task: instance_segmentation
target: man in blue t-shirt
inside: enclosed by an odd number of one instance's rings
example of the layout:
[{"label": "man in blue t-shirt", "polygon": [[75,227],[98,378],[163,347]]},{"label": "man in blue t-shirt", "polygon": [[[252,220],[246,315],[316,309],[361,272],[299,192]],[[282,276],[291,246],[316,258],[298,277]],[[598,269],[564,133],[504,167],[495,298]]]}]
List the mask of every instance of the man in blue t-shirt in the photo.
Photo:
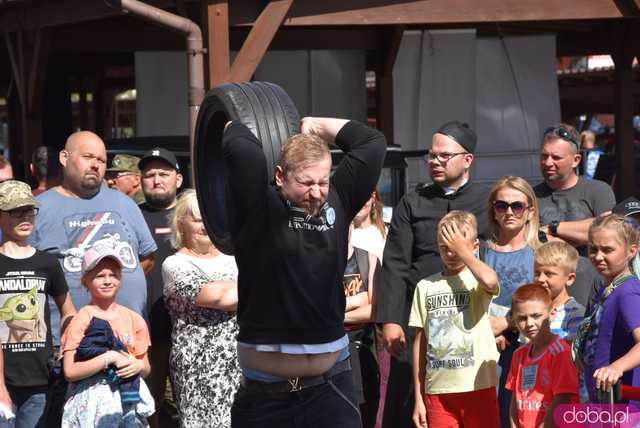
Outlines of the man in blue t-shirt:
[{"label": "man in blue t-shirt", "polygon": [[[152,269],[154,252],[158,248],[139,209],[133,200],[122,193],[103,186],[107,155],[103,141],[94,133],[82,131],[71,134],[58,158],[63,168],[63,181],[61,185],[52,188],[36,197],[41,207],[30,243],[37,249],[56,255],[60,262],[75,306],[78,310],[89,302],[90,296],[80,283],[82,258],[85,251],[97,243],[111,245],[124,263],[123,270],[122,287],[117,297],[117,302],[145,316],[147,293],[145,273]],[[59,343],[59,314],[55,306],[51,306],[51,320],[55,346]]]}]

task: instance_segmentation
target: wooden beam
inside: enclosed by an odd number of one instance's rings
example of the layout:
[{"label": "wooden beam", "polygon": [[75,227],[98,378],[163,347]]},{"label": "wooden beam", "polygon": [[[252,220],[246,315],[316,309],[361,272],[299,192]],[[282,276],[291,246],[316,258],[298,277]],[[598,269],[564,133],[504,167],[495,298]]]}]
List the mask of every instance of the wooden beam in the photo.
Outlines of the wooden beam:
[{"label": "wooden beam", "polygon": [[557,34],[556,43],[556,53],[558,57],[569,56],[607,55],[611,52],[610,39],[610,31],[603,28],[596,28],[586,33],[582,32],[563,31]]},{"label": "wooden beam", "polygon": [[[378,37],[381,28],[373,26],[365,27],[286,27],[283,26],[278,30],[269,47],[270,50],[376,50],[380,47]],[[236,31],[232,31],[232,49],[235,45],[235,37]],[[237,27],[231,30],[241,30]]]},{"label": "wooden beam", "polygon": [[207,66],[208,83],[207,87],[212,88],[228,81],[230,74],[230,58],[229,13],[229,6],[227,0],[209,0],[204,7],[207,18],[202,20],[207,23],[206,27],[208,46],[208,59]]},{"label": "wooden beam", "polygon": [[636,17],[640,16],[640,6],[637,2],[637,0],[613,0],[616,6],[622,15],[626,17]]},{"label": "wooden beam", "polygon": [[[365,25],[403,25],[502,22],[543,21],[623,18],[624,16],[612,0],[582,0],[577,8],[575,3],[564,0],[383,0],[345,0],[335,1],[297,0],[290,11],[285,26]],[[250,25],[256,17],[248,9],[239,7],[237,15],[235,7],[231,12],[232,20],[231,25]]]},{"label": "wooden beam", "polygon": [[29,115],[38,115],[42,105],[43,87],[46,75],[46,70],[49,58],[50,48],[50,32],[48,28],[36,30],[33,51],[31,57],[31,64],[28,78],[27,95],[27,111]]},{"label": "wooden beam", "polygon": [[633,117],[633,95],[631,91],[633,83],[632,63],[640,35],[634,27],[630,27],[626,22],[620,22],[614,30],[613,38],[614,48],[611,56],[615,63],[614,82],[615,135],[617,172],[615,184],[615,188],[617,199],[621,200],[633,195],[635,191],[635,165]]},{"label": "wooden beam", "polygon": [[284,21],[291,6],[294,0],[272,0],[264,9],[256,21],[243,45],[234,61],[230,71],[230,80],[234,82],[241,82],[250,80],[268,48],[278,29]]}]

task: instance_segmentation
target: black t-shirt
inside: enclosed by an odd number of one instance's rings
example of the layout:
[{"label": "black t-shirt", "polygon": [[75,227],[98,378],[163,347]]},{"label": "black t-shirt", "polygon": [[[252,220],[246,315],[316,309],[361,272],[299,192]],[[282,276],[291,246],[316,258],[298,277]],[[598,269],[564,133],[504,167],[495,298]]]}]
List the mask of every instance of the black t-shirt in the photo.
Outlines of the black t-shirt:
[{"label": "black t-shirt", "polygon": [[48,296],[56,297],[68,293],[68,287],[59,263],[53,255],[37,250],[33,256],[23,259],[13,259],[0,253],[0,334],[4,357],[4,370],[5,380],[8,385],[35,387],[48,385],[48,361],[52,355],[52,342]]},{"label": "black t-shirt", "polygon": [[351,121],[344,125],[334,141],[346,154],[332,176],[327,199],[318,216],[308,216],[303,210],[291,206],[268,180],[267,164],[261,144],[246,126],[234,122],[225,132],[223,139],[223,154],[228,175],[227,182],[231,189],[227,211],[239,274],[238,279],[238,307],[237,316],[239,327],[238,341],[254,344],[314,344],[332,342],[344,336],[344,320],[345,300],[342,280],[347,258],[347,241],[349,224],[355,215],[369,198],[378,180],[385,154],[385,140],[381,133],[362,124]]},{"label": "black t-shirt", "polygon": [[164,209],[157,209],[146,203],[139,205],[145,220],[158,247],[155,253],[154,260],[154,268],[146,275],[147,285],[147,296],[149,320],[152,343],[159,340],[163,340],[167,342],[170,340],[170,319],[167,311],[164,305],[163,296],[162,264],[167,257],[175,253],[170,240],[172,232],[169,224],[176,208]]}]

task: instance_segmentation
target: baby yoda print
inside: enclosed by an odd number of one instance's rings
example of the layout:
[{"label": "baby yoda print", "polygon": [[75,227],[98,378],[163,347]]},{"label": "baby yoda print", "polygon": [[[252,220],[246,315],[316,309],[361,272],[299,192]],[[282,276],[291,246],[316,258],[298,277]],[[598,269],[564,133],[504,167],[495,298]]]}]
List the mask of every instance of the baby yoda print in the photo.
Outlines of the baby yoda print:
[{"label": "baby yoda print", "polygon": [[27,292],[9,297],[0,308],[0,320],[5,322],[9,330],[9,334],[7,339],[7,343],[19,343],[43,341],[40,331],[40,323],[38,295],[38,287],[36,286]]}]

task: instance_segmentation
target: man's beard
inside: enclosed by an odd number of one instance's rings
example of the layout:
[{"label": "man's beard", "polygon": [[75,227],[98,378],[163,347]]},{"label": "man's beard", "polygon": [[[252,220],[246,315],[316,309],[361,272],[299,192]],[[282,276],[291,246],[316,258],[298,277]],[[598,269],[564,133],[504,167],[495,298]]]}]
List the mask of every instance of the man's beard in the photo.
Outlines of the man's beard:
[{"label": "man's beard", "polygon": [[175,200],[176,195],[176,191],[168,191],[163,193],[156,193],[144,194],[146,202],[153,207],[162,209],[166,208],[172,204]]},{"label": "man's beard", "polygon": [[93,178],[83,178],[81,182],[80,183],[80,188],[90,193],[93,192],[97,192],[101,186],[102,185],[102,181],[101,179]]}]

